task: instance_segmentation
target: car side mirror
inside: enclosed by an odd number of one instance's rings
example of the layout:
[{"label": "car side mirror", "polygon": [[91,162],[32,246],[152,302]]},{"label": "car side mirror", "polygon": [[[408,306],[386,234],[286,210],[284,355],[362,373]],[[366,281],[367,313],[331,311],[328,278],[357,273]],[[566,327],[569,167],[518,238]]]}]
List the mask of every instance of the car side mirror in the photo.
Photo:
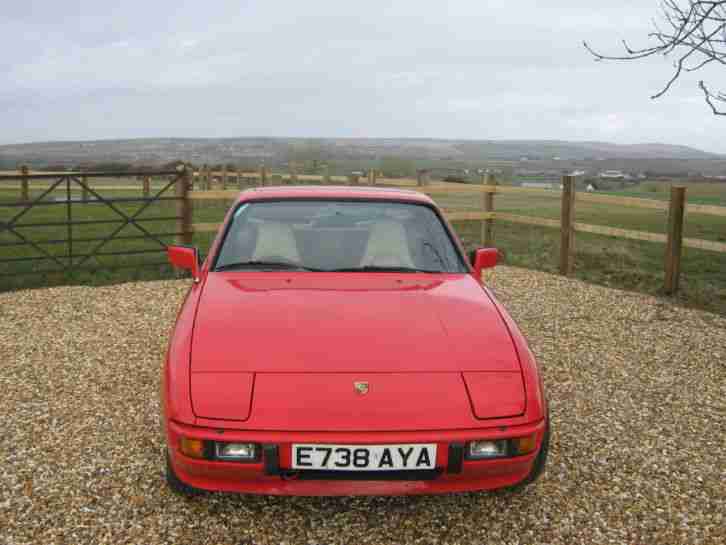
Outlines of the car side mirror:
[{"label": "car side mirror", "polygon": [[195,247],[181,246],[176,246],[172,245],[167,247],[167,253],[168,259],[173,267],[190,271],[195,282],[199,282],[200,267],[198,251]]},{"label": "car side mirror", "polygon": [[479,281],[481,278],[482,270],[495,267],[498,261],[499,253],[496,248],[481,248],[472,252],[471,257],[470,257],[474,271],[475,276]]}]

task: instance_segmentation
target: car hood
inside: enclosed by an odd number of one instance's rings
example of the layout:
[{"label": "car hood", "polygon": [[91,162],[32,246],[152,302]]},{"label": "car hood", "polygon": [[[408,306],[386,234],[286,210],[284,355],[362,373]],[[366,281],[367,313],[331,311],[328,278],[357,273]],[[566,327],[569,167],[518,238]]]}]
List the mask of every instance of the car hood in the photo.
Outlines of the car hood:
[{"label": "car hood", "polygon": [[216,422],[243,422],[246,429],[285,430],[373,431],[455,429],[468,429],[482,425],[480,420],[521,415],[525,409],[525,395],[517,353],[505,324],[485,291],[468,275],[317,273],[256,273],[234,274],[209,274],[195,320],[191,364],[191,394],[194,411],[202,424]]},{"label": "car hood", "polygon": [[518,360],[509,332],[493,303],[470,275],[427,274],[293,273],[266,272],[262,273],[209,273],[196,315],[191,355],[191,372],[308,373],[365,372],[520,371]]}]

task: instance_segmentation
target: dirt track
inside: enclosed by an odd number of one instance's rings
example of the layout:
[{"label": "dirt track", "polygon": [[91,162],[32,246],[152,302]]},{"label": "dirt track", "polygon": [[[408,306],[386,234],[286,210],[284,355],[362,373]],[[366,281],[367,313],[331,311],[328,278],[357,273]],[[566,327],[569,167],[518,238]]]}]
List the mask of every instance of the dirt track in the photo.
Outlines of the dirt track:
[{"label": "dirt track", "polygon": [[0,484],[0,544],[49,543],[289,543],[668,543],[726,543],[726,318],[670,305],[652,297],[606,289],[536,272],[500,267],[492,285],[525,331],[543,368],[551,406],[554,431],[547,474],[536,485],[524,491],[407,498],[286,498],[213,495],[191,501],[170,494],[163,481],[157,398],[159,365],[177,308],[187,286],[187,281],[137,283],[103,288],[69,287],[0,294],[0,413],[2,417]]}]

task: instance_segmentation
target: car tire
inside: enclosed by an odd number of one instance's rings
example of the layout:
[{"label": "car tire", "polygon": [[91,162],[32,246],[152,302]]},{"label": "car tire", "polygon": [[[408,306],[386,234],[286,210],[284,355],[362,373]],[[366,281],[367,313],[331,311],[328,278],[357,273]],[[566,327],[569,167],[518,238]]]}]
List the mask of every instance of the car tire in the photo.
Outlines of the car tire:
[{"label": "car tire", "polygon": [[205,491],[191,486],[183,482],[175,473],[172,465],[168,451],[166,452],[166,467],[165,474],[168,487],[176,494],[187,497],[194,497],[202,495],[206,492]]}]

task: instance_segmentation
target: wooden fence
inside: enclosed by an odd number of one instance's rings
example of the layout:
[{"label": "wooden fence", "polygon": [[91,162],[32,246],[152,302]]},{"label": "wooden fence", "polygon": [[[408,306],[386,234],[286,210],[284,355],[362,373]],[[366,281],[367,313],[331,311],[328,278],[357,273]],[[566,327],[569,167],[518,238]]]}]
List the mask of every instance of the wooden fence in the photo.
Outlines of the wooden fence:
[{"label": "wooden fence", "polygon": [[[444,209],[446,216],[450,221],[482,221],[481,239],[485,245],[493,245],[493,225],[496,220],[560,229],[559,272],[564,275],[572,274],[575,249],[575,233],[582,232],[626,239],[665,243],[664,266],[665,277],[664,291],[671,295],[678,290],[682,252],[684,246],[726,254],[726,243],[682,237],[685,212],[726,217],[726,207],[708,205],[686,204],[686,187],[672,186],[669,202],[648,199],[576,192],[574,179],[566,175],[562,179],[560,220],[495,212],[495,195],[507,193],[549,195],[557,194],[552,190],[498,185],[492,175],[486,175],[481,185],[439,182],[431,183],[423,172],[417,179],[388,179],[370,173],[362,182],[357,176],[303,175],[292,172],[277,179],[283,183],[343,183],[347,185],[371,185],[415,189],[433,197],[461,193],[482,193],[481,210],[468,210]],[[668,214],[666,234],[575,222],[576,202],[591,202],[638,208],[667,210]],[[225,189],[231,181],[231,173],[203,171],[193,175],[202,191],[190,192],[191,200],[234,200],[239,192]],[[271,175],[262,168],[260,172],[235,173],[236,181],[242,188],[245,180],[260,186],[271,185]],[[217,231],[219,224],[197,223],[186,227],[196,232]]]},{"label": "wooden fence", "polygon": [[[415,179],[388,179],[373,171],[365,175],[333,176],[326,172],[321,175],[307,175],[298,173],[293,167],[290,173],[273,175],[265,166],[254,172],[226,169],[214,172],[206,169],[196,172],[186,171],[184,177],[192,191],[184,192],[178,189],[177,198],[184,200],[179,205],[179,218],[176,232],[185,233],[184,239],[189,240],[192,233],[215,232],[220,225],[216,223],[193,223],[192,202],[196,200],[216,200],[233,201],[238,195],[240,190],[255,186],[298,184],[336,184],[377,186],[395,188],[415,189],[433,197],[466,194],[481,195],[481,209],[443,209],[449,221],[481,221],[481,239],[485,245],[493,245],[493,225],[498,220],[515,223],[560,229],[559,273],[567,276],[572,272],[577,231],[625,239],[646,241],[665,244],[664,261],[664,292],[671,294],[678,290],[682,247],[688,247],[726,254],[726,243],[721,242],[683,237],[684,220],[686,213],[713,215],[726,218],[726,206],[686,204],[686,187],[672,186],[669,201],[576,192],[573,178],[565,175],[562,180],[560,219],[554,219],[520,215],[496,211],[496,194],[528,194],[552,197],[559,194],[554,190],[497,185],[494,176],[486,175],[480,184],[431,182],[423,170]],[[579,201],[667,211],[667,228],[665,234],[575,222],[575,212]],[[149,176],[139,176],[140,184],[108,185],[106,189],[141,190],[145,198],[149,196],[151,185]],[[21,199],[28,199],[28,181],[33,176],[24,169],[21,173]]]}]

